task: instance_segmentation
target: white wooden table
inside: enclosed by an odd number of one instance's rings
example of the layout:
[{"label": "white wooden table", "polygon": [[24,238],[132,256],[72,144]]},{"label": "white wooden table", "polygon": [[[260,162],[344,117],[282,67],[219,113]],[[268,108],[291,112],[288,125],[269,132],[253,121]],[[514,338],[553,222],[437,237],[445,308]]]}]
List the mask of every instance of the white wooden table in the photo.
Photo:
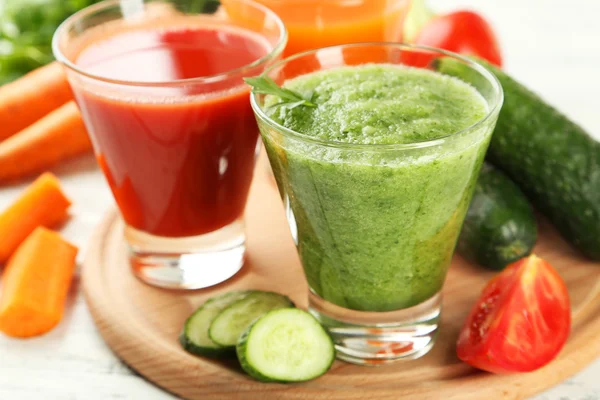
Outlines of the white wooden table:
[{"label": "white wooden table", "polygon": [[[492,20],[499,34],[506,59],[506,69],[600,138],[599,94],[600,88],[600,0],[429,0],[437,10],[450,10],[458,6],[476,8]],[[165,400],[173,397],[152,385],[123,365],[104,343],[97,332],[76,281],[70,296],[66,316],[58,327],[45,336],[28,340],[14,340],[0,335],[0,400],[42,399],[46,400],[155,399]],[[77,244],[84,253],[90,233],[105,211],[114,205],[111,195],[93,159],[88,157],[63,166],[55,170],[64,183],[64,187],[74,201],[73,212],[75,216],[63,230],[64,235]],[[600,359],[581,372],[572,378],[534,399],[538,400],[600,400]],[[0,189],[0,209],[10,203],[24,185]]]}]

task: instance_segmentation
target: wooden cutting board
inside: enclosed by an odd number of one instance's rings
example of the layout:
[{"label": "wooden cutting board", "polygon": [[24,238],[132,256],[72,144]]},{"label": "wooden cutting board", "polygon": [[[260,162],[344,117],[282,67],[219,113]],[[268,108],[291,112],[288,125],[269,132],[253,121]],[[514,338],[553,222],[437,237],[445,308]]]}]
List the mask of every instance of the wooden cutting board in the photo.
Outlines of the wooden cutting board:
[{"label": "wooden cutting board", "polygon": [[555,361],[535,373],[501,376],[477,371],[455,358],[455,344],[461,325],[484,285],[495,274],[468,263],[458,256],[454,258],[444,289],[443,315],[438,340],[431,352],[421,359],[380,367],[361,367],[337,361],[326,375],[316,380],[301,384],[267,384],[254,381],[246,376],[234,361],[222,362],[193,356],[183,351],[177,340],[183,321],[208,298],[220,292],[244,288],[273,290],[288,294],[301,308],[306,306],[307,287],[284,216],[283,208],[276,189],[263,164],[259,164],[251,192],[247,212],[248,249],[247,262],[238,275],[226,282],[212,288],[189,292],[170,291],[147,286],[133,277],[128,266],[127,251],[123,238],[123,225],[116,212],[111,212],[97,228],[83,270],[83,288],[97,327],[107,343],[124,362],[152,382],[168,391],[188,399],[312,399],[316,400],[391,399],[446,399],[524,399],[560,382],[581,369],[600,355],[600,263],[593,263],[583,258],[557,235],[547,223],[540,222],[540,237],[536,252],[554,265],[566,282],[570,293],[573,312],[573,327],[568,343]]}]

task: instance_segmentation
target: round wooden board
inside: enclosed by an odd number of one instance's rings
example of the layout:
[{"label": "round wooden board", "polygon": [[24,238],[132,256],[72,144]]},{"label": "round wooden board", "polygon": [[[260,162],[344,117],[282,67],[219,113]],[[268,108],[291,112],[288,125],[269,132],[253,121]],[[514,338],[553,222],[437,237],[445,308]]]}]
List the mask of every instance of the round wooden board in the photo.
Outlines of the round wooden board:
[{"label": "round wooden board", "polygon": [[183,321],[208,298],[220,292],[244,288],[268,289],[288,294],[301,308],[306,306],[307,287],[285,219],[282,205],[275,187],[266,174],[264,165],[259,165],[251,192],[247,212],[248,251],[246,264],[237,276],[213,288],[189,292],[170,291],[147,286],[133,277],[128,266],[127,253],[122,234],[123,225],[116,212],[110,213],[98,228],[87,256],[83,271],[83,285],[87,301],[99,331],[112,349],[130,366],[158,386],[187,399],[313,399],[317,400],[390,399],[522,399],[555,385],[600,356],[600,299],[598,295],[600,283],[600,264],[585,260],[560,238],[548,224],[540,222],[540,241],[535,251],[553,264],[565,280],[570,291],[573,313],[572,335],[558,358],[547,366],[533,373],[504,376],[480,372],[459,361],[455,355],[455,344],[460,327],[483,286],[494,275],[455,256],[444,289],[444,309],[438,341],[430,353],[421,359],[377,368],[356,366],[337,361],[326,375],[311,382],[289,385],[259,383],[247,377],[234,362],[221,362],[193,356],[183,351],[177,340]]}]

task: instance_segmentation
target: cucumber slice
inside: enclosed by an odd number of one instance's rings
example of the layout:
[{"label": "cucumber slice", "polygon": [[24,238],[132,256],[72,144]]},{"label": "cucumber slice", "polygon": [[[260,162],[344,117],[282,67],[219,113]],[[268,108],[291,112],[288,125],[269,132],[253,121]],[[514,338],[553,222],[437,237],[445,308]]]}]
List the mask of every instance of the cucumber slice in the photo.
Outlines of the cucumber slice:
[{"label": "cucumber slice", "polygon": [[293,308],[273,310],[258,319],[241,336],[236,349],[239,360],[243,369],[252,377],[258,380],[268,382],[299,382],[313,379],[327,372],[335,359],[335,351],[333,341],[327,332],[313,316],[302,310]]},{"label": "cucumber slice", "polygon": [[258,291],[254,291],[247,296],[231,304],[221,312],[212,322],[209,329],[209,336],[212,341],[220,346],[227,347],[234,349],[240,336],[252,322],[265,313],[274,309],[294,307],[294,305],[289,298],[278,293]]},{"label": "cucumber slice", "polygon": [[192,314],[186,321],[180,335],[179,340],[184,349],[191,353],[204,356],[215,357],[227,356],[232,354],[231,349],[221,346],[210,339],[208,332],[211,323],[219,313],[233,303],[242,299],[252,293],[251,291],[237,291],[222,294],[212,298],[207,301]]}]

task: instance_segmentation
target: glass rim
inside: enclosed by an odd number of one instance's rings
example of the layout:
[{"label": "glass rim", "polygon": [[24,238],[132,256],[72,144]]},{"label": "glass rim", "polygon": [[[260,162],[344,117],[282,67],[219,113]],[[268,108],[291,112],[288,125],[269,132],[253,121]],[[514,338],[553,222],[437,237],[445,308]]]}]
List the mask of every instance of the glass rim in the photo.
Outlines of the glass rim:
[{"label": "glass rim", "polygon": [[424,148],[443,144],[452,139],[477,130],[492,117],[499,112],[504,100],[504,93],[500,82],[496,76],[481,64],[457,53],[433,47],[391,42],[365,42],[330,46],[306,51],[293,55],[275,63],[267,68],[260,76],[268,77],[270,72],[290,62],[309,55],[315,54],[323,50],[366,47],[381,47],[403,49],[423,50],[458,59],[483,76],[493,87],[495,104],[491,106],[485,116],[469,126],[459,130],[434,139],[404,143],[378,144],[351,143],[322,139],[310,136],[285,127],[269,117],[258,103],[257,94],[252,90],[250,102],[255,113],[260,119],[286,136],[291,137],[297,140],[323,146],[344,149],[369,150],[390,150]]},{"label": "glass rim", "polygon": [[147,87],[181,86],[193,84],[209,84],[219,82],[235,76],[242,73],[246,70],[265,64],[274,59],[282,53],[286,46],[288,39],[288,33],[284,23],[279,16],[267,7],[253,0],[235,0],[251,6],[263,12],[276,22],[277,27],[280,33],[277,43],[267,54],[248,64],[221,73],[191,78],[149,82],[117,79],[107,77],[89,72],[78,66],[66,56],[60,48],[60,39],[68,30],[82,20],[97,12],[120,6],[122,0],[104,0],[100,2],[81,9],[63,21],[54,32],[51,45],[53,54],[57,61],[69,69],[86,77],[99,81],[126,86]]}]

